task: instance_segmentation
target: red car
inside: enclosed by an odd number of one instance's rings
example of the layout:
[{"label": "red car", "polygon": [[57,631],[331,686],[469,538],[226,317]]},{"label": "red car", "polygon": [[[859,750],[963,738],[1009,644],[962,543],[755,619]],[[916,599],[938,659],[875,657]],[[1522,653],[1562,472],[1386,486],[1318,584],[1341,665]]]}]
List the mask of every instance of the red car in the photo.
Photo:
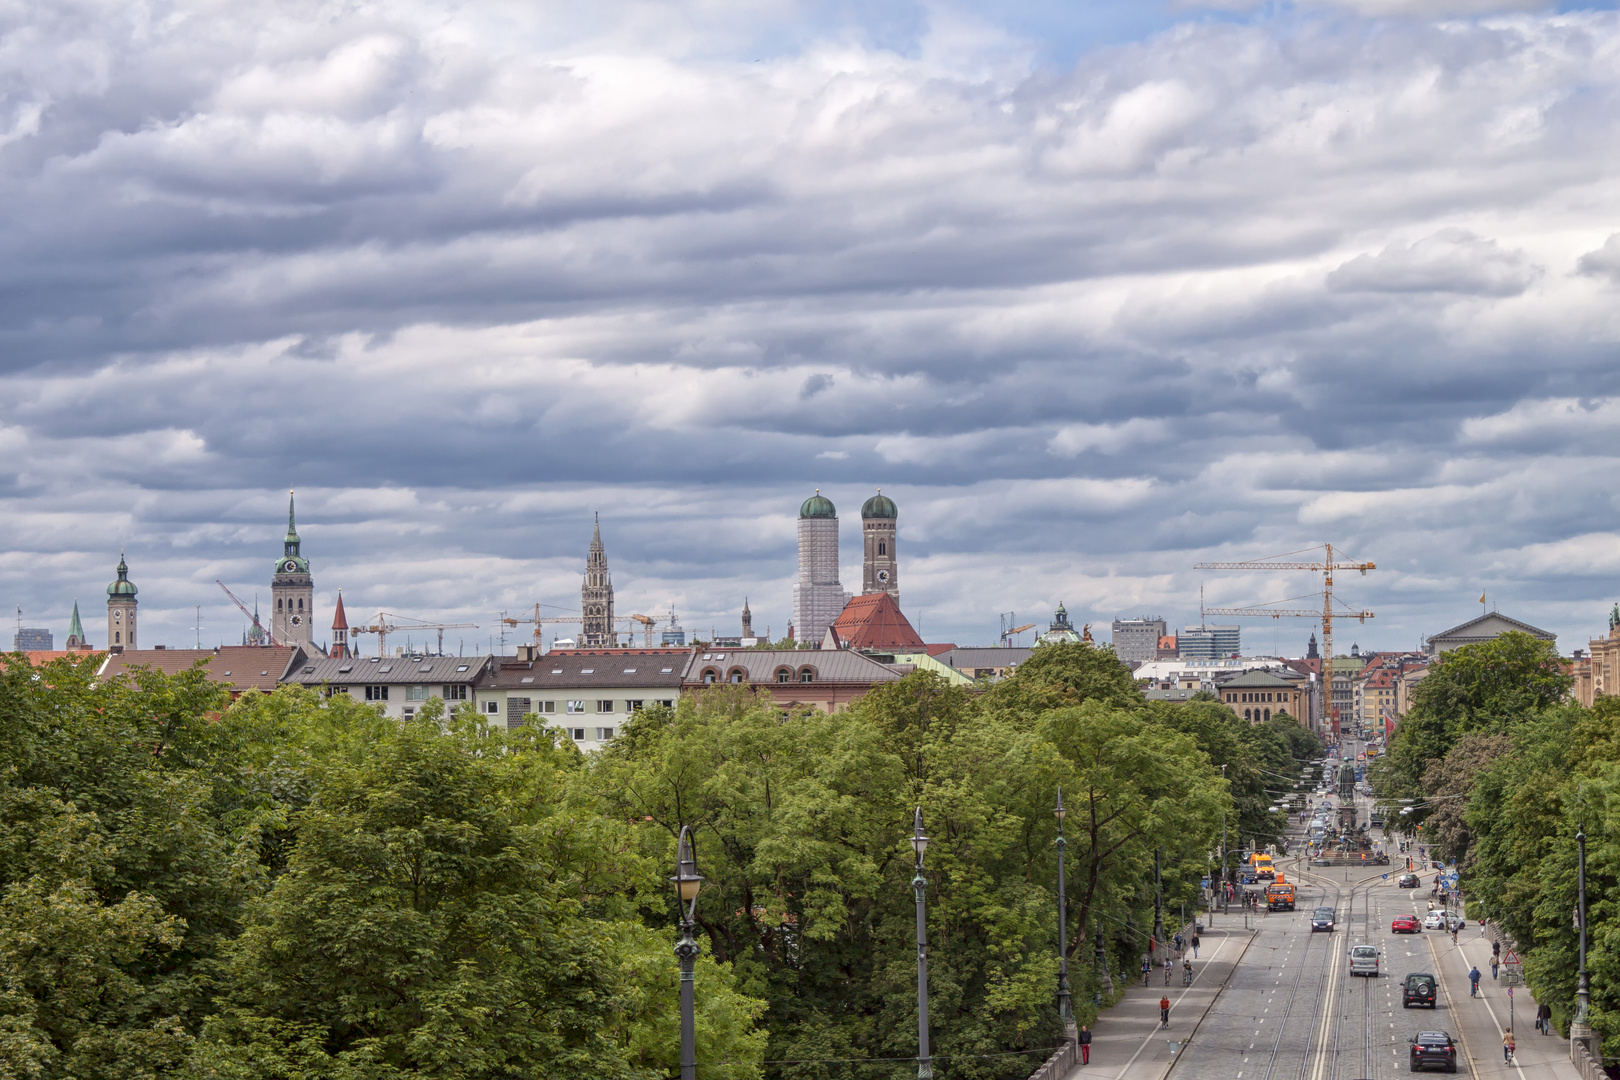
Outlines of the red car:
[{"label": "red car", "polygon": [[1419,933],[1421,928],[1419,922],[1415,916],[1410,914],[1398,916],[1391,922],[1391,933]]}]

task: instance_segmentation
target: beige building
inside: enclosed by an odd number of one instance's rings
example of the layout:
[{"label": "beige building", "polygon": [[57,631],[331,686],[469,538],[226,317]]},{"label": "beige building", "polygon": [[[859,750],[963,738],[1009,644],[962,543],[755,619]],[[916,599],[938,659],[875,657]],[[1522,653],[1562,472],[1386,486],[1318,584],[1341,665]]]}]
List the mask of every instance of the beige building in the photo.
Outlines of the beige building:
[{"label": "beige building", "polygon": [[1610,628],[1606,637],[1589,639],[1590,654],[1583,657],[1577,650],[1572,669],[1573,678],[1572,697],[1589,708],[1600,694],[1614,695],[1620,691],[1620,605],[1616,605],[1610,616]]},{"label": "beige building", "polygon": [[390,657],[313,657],[289,670],[283,681],[322,691],[329,697],[342,693],[373,706],[384,715],[405,719],[415,716],[427,702],[435,698],[443,699],[447,711],[476,698],[476,688],[493,675],[496,658],[490,655],[467,657],[398,655]]},{"label": "beige building", "polygon": [[583,750],[597,750],[617,737],[626,722],[639,711],[658,705],[674,708],[678,700],[691,648],[556,650],[543,656],[525,647],[516,658],[496,658],[492,674],[475,689],[474,700],[480,715],[491,725],[510,730],[536,723],[559,729]]},{"label": "beige building", "polygon": [[1463,646],[1492,640],[1504,633],[1515,631],[1525,633],[1548,642],[1556,642],[1556,635],[1498,612],[1489,612],[1427,639],[1428,654],[1433,658],[1437,658],[1445,652]]},{"label": "beige building", "polygon": [[914,669],[907,665],[885,664],[853,650],[743,650],[716,650],[692,655],[687,665],[683,687],[692,693],[720,683],[748,685],[769,691],[776,705],[787,711],[809,708],[827,712],[841,711],[879,684],[897,681]]},{"label": "beige building", "polygon": [[1309,692],[1309,683],[1301,679],[1290,680],[1268,671],[1254,670],[1219,683],[1217,690],[1220,699],[1240,717],[1254,723],[1263,723],[1283,712],[1303,724],[1308,710],[1307,696]]}]

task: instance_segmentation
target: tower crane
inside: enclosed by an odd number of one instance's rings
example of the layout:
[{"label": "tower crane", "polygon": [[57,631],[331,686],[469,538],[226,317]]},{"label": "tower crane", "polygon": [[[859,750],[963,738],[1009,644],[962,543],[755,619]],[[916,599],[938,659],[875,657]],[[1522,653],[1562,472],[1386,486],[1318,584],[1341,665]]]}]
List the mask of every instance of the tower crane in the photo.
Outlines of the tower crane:
[{"label": "tower crane", "polygon": [[[542,644],[542,627],[546,624],[560,624],[581,625],[583,615],[575,614],[563,616],[540,616],[541,605],[537,603],[534,607],[534,615],[525,617],[507,617],[503,611],[500,622],[507,626],[530,625],[534,627],[534,642],[537,647]],[[640,624],[644,632],[645,647],[651,647],[653,630],[657,620],[641,614],[633,614],[627,617],[616,617],[613,622],[617,625],[627,625],[633,634],[635,624]]]},{"label": "tower crane", "polygon": [[253,625],[266,640],[272,645],[278,645],[282,644],[274,639],[262,626],[258,616],[254,611],[250,611],[243,601],[239,598],[220,580],[216,578],[216,582],[242,613],[250,619]]},{"label": "tower crane", "polygon": [[[1204,609],[1204,614],[1246,617],[1319,617],[1322,625],[1324,692],[1330,716],[1337,734],[1339,721],[1338,707],[1332,701],[1332,669],[1334,657],[1332,642],[1332,623],[1335,616],[1333,591],[1335,570],[1357,570],[1364,576],[1377,565],[1372,562],[1336,561],[1334,545],[1328,543],[1321,546],[1324,553],[1322,561],[1285,561],[1290,557],[1317,550],[1313,547],[1257,560],[1230,562],[1204,562],[1195,564],[1195,569],[1236,570],[1303,570],[1323,573],[1322,609],[1290,609],[1263,605],[1258,607]],[[1354,618],[1361,622],[1374,617],[1374,612],[1345,610],[1337,613],[1338,618]]]},{"label": "tower crane", "polygon": [[[438,635],[438,654],[443,655],[443,632],[448,629],[459,628],[478,629],[478,624],[442,624],[432,623],[406,616],[379,611],[374,622],[368,625],[350,628],[350,635],[374,634],[378,636],[379,656],[386,656],[386,636],[400,630],[435,630]],[[390,622],[390,619],[406,620],[402,623]]]},{"label": "tower crane", "polygon": [[641,624],[644,632],[644,647],[651,648],[653,631],[657,620],[643,614],[632,614],[629,620]]},{"label": "tower crane", "polygon": [[1007,647],[1010,639],[1021,633],[1034,628],[1038,624],[1032,623],[1015,626],[1008,625],[1013,621],[1013,613],[1009,612],[1001,616],[1002,622],[1002,630],[1000,636],[1000,643],[1002,647]]}]

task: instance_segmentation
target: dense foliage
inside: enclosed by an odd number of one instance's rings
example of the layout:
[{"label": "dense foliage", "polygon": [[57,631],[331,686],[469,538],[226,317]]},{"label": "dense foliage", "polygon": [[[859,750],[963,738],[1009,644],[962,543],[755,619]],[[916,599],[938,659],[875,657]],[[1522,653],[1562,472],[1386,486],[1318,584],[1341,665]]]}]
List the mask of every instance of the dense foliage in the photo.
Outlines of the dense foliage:
[{"label": "dense foliage", "polygon": [[666,880],[680,826],[692,826],[704,888],[699,897],[698,1050],[706,1078],[911,1075],[916,1019],[911,811],[921,805],[932,842],[926,864],[933,1050],[954,1077],[1022,1077],[1056,1038],[1055,794],[1061,784],[1067,808],[1070,967],[1082,1019],[1092,1010],[1094,937],[1101,931],[1113,970],[1135,966],[1152,924],[1155,857],[1161,862],[1166,912],[1193,898],[1226,822],[1232,850],[1281,826],[1268,807],[1315,745],[1285,725],[1248,726],[1220,704],[1148,705],[1110,652],[1081,644],[1044,647],[1021,674],[980,695],[921,672],[875,691],[844,713],[783,715],[764,694],[729,686],[636,716],[610,748],[589,758],[543,727],[493,730],[469,710],[447,716],[436,701],[409,722],[386,721],[361,703],[292,688],[231,703],[198,672],[97,685],[90,666],[5,659],[0,695],[0,1077],[39,1078],[218,1077],[232,1080],[666,1076],[677,1041],[675,909]]},{"label": "dense foliage", "polygon": [[1411,714],[1399,726],[1389,754],[1374,770],[1374,782],[1392,818],[1429,843],[1437,857],[1458,860],[1470,917],[1490,917],[1517,944],[1533,994],[1553,1008],[1555,1024],[1566,1030],[1575,1006],[1579,942],[1573,917],[1577,892],[1575,833],[1583,829],[1587,838],[1588,967],[1592,992],[1592,1022],[1611,1055],[1620,1049],[1620,699],[1600,696],[1592,710],[1564,700],[1571,682],[1550,643],[1514,633],[1447,653],[1418,685]]}]

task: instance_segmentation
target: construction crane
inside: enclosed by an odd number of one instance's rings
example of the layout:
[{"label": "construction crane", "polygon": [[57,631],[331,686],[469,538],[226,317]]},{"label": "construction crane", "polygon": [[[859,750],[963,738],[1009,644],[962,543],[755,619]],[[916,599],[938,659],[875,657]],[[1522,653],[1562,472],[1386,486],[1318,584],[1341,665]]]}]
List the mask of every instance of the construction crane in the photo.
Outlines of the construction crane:
[{"label": "construction crane", "polygon": [[281,645],[262,626],[256,612],[250,611],[243,601],[239,598],[220,580],[216,578],[216,583],[226,594],[244,615],[249,618],[262,637],[272,645]]},{"label": "construction crane", "polygon": [[[478,624],[442,624],[432,623],[406,616],[379,611],[373,624],[350,628],[350,636],[362,634],[377,634],[379,655],[386,656],[386,639],[389,634],[401,630],[435,630],[438,635],[438,654],[443,655],[443,632],[448,629],[459,628],[478,629]],[[389,621],[390,619],[406,620],[402,623]]]},{"label": "construction crane", "polygon": [[1015,621],[1015,612],[1008,612],[1000,615],[1001,623],[1000,643],[1002,647],[1007,647],[1010,639],[1018,634],[1034,628],[1038,624],[1032,623],[1015,626],[1010,625]]},{"label": "construction crane", "polygon": [[1307,617],[1320,618],[1322,629],[1324,692],[1336,733],[1339,719],[1338,708],[1332,701],[1332,668],[1334,659],[1332,625],[1334,618],[1356,618],[1360,623],[1375,616],[1372,611],[1334,611],[1334,571],[1339,570],[1357,570],[1364,576],[1370,570],[1377,569],[1373,562],[1336,561],[1334,547],[1329,543],[1321,546],[1325,554],[1320,562],[1286,561],[1293,556],[1317,549],[1313,547],[1253,561],[1196,563],[1194,568],[1222,570],[1303,570],[1323,573],[1322,609],[1288,609],[1266,605],[1261,607],[1203,609],[1205,615],[1220,615],[1244,617]]},{"label": "construction crane", "polygon": [[[533,616],[517,618],[508,617],[503,613],[500,620],[502,624],[507,626],[534,625],[534,641],[537,646],[542,644],[542,625],[558,623],[576,625],[582,625],[582,617],[579,613],[563,616],[541,616],[539,612],[541,605],[536,603]],[[644,647],[651,647],[653,630],[657,620],[642,614],[633,614],[627,617],[617,617],[613,620],[616,626],[622,625],[627,626],[633,636],[635,624],[640,624],[644,632]]]}]

